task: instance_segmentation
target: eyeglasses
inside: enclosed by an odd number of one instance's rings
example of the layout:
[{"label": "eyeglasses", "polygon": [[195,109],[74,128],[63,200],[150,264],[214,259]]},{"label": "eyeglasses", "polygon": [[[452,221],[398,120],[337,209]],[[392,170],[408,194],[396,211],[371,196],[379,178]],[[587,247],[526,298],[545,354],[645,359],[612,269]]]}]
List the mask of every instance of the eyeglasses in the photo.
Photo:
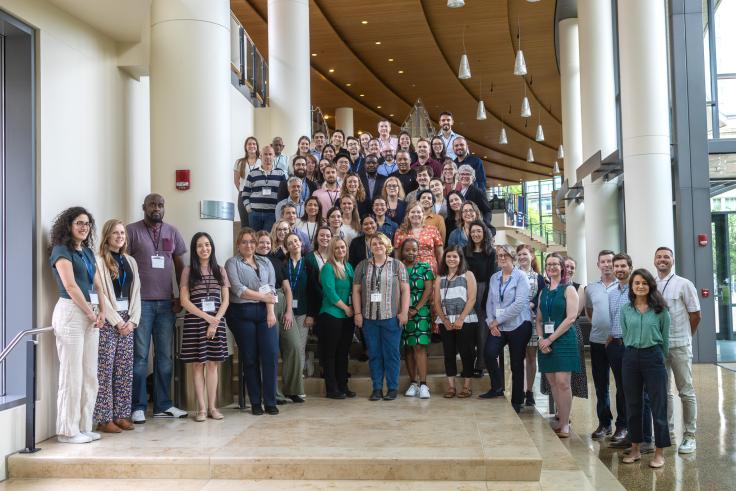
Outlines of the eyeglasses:
[{"label": "eyeglasses", "polygon": [[243,244],[251,246],[255,246],[257,243],[257,241],[253,240],[245,240],[240,243]]},{"label": "eyeglasses", "polygon": [[462,213],[465,214],[471,214],[469,213],[475,214],[475,211],[471,209],[465,209],[467,210],[462,210]]},{"label": "eyeglasses", "polygon": [[91,224],[89,223],[91,222],[77,221],[73,223],[73,224],[79,228],[89,228]]},{"label": "eyeglasses", "polygon": [[385,186],[387,187],[385,188],[394,189],[398,188],[398,185],[394,184],[390,184]]},{"label": "eyeglasses", "polygon": [[555,267],[556,268],[561,268],[562,266],[558,263],[548,263],[546,266],[546,267],[551,268]]},{"label": "eyeglasses", "polygon": [[497,259],[503,259],[510,258],[511,256],[507,254],[497,254]]},{"label": "eyeglasses", "polygon": [[277,231],[282,232],[288,232],[289,230],[289,228],[287,227],[281,227],[277,228]]}]

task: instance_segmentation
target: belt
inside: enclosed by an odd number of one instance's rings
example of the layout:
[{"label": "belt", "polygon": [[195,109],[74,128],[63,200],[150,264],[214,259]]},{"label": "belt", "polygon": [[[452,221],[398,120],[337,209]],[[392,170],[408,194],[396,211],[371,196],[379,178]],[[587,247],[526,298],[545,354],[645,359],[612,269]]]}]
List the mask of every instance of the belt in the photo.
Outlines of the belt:
[{"label": "belt", "polygon": [[623,339],[621,338],[612,338],[610,342],[610,344],[624,345],[623,344]]}]

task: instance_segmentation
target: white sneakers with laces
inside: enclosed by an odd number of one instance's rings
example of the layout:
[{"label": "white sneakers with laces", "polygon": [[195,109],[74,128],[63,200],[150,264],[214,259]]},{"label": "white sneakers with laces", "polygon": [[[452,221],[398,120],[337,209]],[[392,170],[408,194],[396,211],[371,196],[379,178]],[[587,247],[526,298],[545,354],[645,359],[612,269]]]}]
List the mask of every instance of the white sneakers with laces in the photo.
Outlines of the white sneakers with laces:
[{"label": "white sneakers with laces", "polygon": [[82,444],[91,442],[92,438],[82,433],[77,434],[73,436],[57,435],[57,441],[61,443],[78,444]]},{"label": "white sneakers with laces", "polygon": [[429,399],[430,397],[430,391],[427,385],[426,384],[422,384],[419,389],[419,395],[420,399]]},{"label": "white sneakers with laces", "polygon": [[687,435],[683,438],[683,443],[679,446],[678,451],[679,454],[689,454],[695,452],[696,448],[696,441],[694,437]]},{"label": "white sneakers with laces", "polygon": [[406,397],[416,397],[418,391],[418,387],[417,384],[412,382],[405,394]]},{"label": "white sneakers with laces", "polygon": [[145,412],[142,410],[136,410],[132,412],[131,419],[133,423],[138,424],[142,424],[146,422]]},{"label": "white sneakers with laces", "polygon": [[188,413],[174,406],[173,406],[162,412],[154,413],[154,418],[186,418],[188,415]]}]

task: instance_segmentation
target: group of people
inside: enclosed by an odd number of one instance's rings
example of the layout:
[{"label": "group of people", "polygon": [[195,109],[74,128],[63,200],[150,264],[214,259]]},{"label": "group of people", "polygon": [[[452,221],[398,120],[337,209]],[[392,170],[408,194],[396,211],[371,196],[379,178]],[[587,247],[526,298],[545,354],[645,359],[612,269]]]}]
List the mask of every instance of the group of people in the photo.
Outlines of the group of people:
[{"label": "group of people", "polygon": [[[651,464],[663,463],[661,449],[670,445],[669,432],[661,428],[667,411],[665,365],[672,368],[683,401],[693,400],[686,413],[685,444],[694,447],[694,400],[688,341],[679,324],[685,319],[697,326],[692,313],[699,309],[691,282],[671,274],[672,250],[658,249],[656,263],[663,286],[642,268],[631,273],[631,258],[604,250],[599,257],[602,280],[585,288],[571,281],[575,261],[553,252],[544,258],[544,272],[538,269],[536,252],[529,245],[495,245],[482,162],[468,153],[467,140],[452,131],[452,114],[441,113],[441,132],[430,140],[413,141],[407,132],[393,138],[388,121],[379,122],[377,139],[364,132],[358,139],[336,130],[328,143],[323,132],[299,139],[295,156],[287,158],[281,137],[261,149],[253,136],[245,140],[245,155],[235,163],[234,184],[238,188],[241,228],[235,240],[236,254],[219,266],[212,237],[203,232],[195,233],[188,248],[176,228],[164,222],[165,200],[158,193],[147,196],[143,204],[144,220],[127,225],[112,219],[103,224],[99,247],[94,248],[95,222],[90,212],[77,206],[61,213],[52,227],[50,261],[61,296],[52,315],[60,362],[57,432],[61,442],[84,443],[99,438],[97,431],[116,433],[146,422],[148,354],[154,340],[153,417],[187,417],[170,399],[176,311],[185,310],[179,358],[193,366],[198,421],[224,418],[216,406],[218,364],[228,357],[226,328],[236,340],[253,415],[278,414],[281,402],[304,403],[305,352],[310,331],[318,337],[319,361],[328,399],[355,398],[349,386],[348,360],[356,333],[367,355],[372,383],[371,401],[397,399],[402,350],[410,380],[405,397],[431,398],[427,377],[428,344],[441,340],[447,381],[446,399],[472,397],[471,379],[489,372],[490,390],[478,396],[483,399],[504,396],[504,346],[509,346],[513,410],[535,405],[533,386],[537,370],[544,374],[543,389],[551,391],[558,406],[556,433],[562,438],[569,437],[571,400],[577,384],[585,389],[582,338],[575,322],[584,310],[592,321],[591,352],[600,423],[593,436],[599,439],[612,433],[608,394],[609,365],[616,379],[618,420],[611,444],[633,445],[625,461],[636,461],[646,449],[647,421],[654,421],[657,454]],[[460,354],[462,388],[456,387]],[[280,357],[282,384],[277,386]]]}]

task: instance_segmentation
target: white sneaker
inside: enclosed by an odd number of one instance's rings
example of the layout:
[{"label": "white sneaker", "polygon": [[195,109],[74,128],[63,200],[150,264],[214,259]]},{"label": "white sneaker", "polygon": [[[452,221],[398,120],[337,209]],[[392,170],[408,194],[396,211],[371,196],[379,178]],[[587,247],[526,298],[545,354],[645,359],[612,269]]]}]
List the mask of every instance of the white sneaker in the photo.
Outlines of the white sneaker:
[{"label": "white sneaker", "polygon": [[684,437],[681,445],[679,446],[678,451],[679,454],[688,454],[693,453],[696,449],[696,441],[694,437],[688,435]]},{"label": "white sneaker", "polygon": [[88,443],[92,441],[90,437],[82,433],[78,433],[77,435],[71,436],[58,435],[57,438],[58,442],[62,443],[79,444]]},{"label": "white sneaker", "polygon": [[154,413],[154,418],[185,418],[189,415],[187,412],[173,406],[162,412]]},{"label": "white sneaker", "polygon": [[418,390],[417,384],[412,382],[405,394],[406,397],[416,397]]},{"label": "white sneaker", "polygon": [[90,431],[91,432],[82,432],[82,434],[92,439],[90,440],[92,441],[96,441],[101,439],[101,435],[98,433]]},{"label": "white sneaker", "polygon": [[419,389],[419,395],[420,399],[429,399],[430,397],[430,391],[427,385],[426,384],[422,384]]},{"label": "white sneaker", "polygon": [[145,412],[142,410],[136,410],[132,412],[131,418],[132,422],[136,424],[144,424],[146,421]]}]

